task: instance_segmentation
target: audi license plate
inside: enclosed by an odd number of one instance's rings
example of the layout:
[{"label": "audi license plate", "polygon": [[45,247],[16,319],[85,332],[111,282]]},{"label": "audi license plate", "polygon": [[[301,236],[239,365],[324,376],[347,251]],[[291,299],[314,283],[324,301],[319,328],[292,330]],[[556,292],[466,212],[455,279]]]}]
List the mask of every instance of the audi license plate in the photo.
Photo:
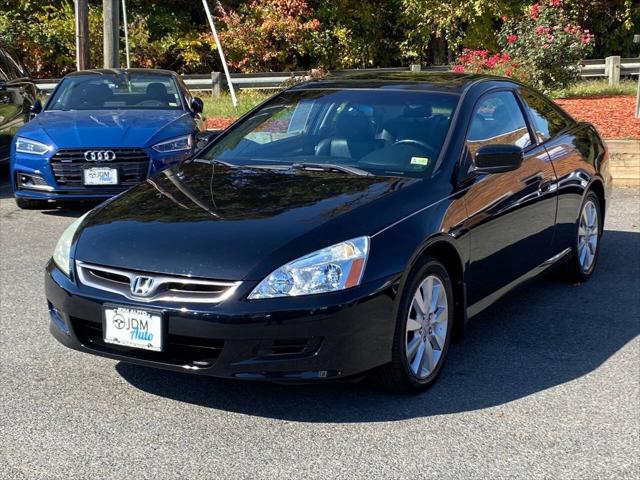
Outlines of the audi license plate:
[{"label": "audi license plate", "polygon": [[118,171],[116,168],[102,167],[85,168],[83,173],[84,177],[84,185],[118,185]]},{"label": "audi license plate", "polygon": [[162,343],[163,334],[162,321],[162,313],[155,311],[110,305],[104,307],[104,342],[124,346],[156,351],[162,351],[163,344]]}]

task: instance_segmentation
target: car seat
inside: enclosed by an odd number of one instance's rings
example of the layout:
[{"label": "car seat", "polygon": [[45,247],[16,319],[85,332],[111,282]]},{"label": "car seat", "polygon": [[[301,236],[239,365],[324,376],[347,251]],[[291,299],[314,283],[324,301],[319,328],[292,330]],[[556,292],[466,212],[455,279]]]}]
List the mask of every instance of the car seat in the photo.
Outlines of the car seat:
[{"label": "car seat", "polygon": [[154,100],[159,102],[164,105],[168,105],[170,101],[175,101],[173,95],[169,95],[166,87],[163,83],[157,82],[153,82],[148,84],[146,90],[146,94],[147,100]]},{"label": "car seat", "polygon": [[372,121],[364,115],[347,111],[340,115],[336,123],[336,129],[337,135],[321,140],[315,148],[315,155],[354,159],[359,159],[375,149],[374,133]]}]

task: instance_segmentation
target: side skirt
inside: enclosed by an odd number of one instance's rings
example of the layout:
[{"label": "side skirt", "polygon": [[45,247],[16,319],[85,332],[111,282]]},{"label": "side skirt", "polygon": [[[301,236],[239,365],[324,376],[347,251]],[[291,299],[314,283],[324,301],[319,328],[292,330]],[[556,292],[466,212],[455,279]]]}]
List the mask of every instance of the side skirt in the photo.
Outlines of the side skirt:
[{"label": "side skirt", "polygon": [[551,267],[566,259],[571,253],[571,248],[567,248],[545,261],[541,264],[520,277],[499,289],[490,295],[472,305],[467,307],[467,314],[469,318],[479,313],[497,301],[510,291],[523,283],[533,279],[543,273]]}]

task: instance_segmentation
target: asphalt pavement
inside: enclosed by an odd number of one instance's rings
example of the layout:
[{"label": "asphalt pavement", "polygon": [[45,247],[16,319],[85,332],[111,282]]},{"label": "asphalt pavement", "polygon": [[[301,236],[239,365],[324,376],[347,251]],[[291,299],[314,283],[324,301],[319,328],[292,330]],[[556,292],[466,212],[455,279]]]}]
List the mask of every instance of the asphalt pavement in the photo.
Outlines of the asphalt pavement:
[{"label": "asphalt pavement", "polygon": [[441,379],[432,389],[419,396],[388,395],[363,383],[302,386],[285,386],[224,381],[133,366],[68,350],[50,337],[43,287],[43,268],[64,228],[88,207],[21,212],[15,205],[5,179],[0,185],[0,478],[13,479],[113,479],[359,478],[568,478],[640,478],[640,191],[629,189],[616,189],[606,223],[598,269],[593,279],[582,285],[570,285],[554,274],[532,282],[472,320],[465,340],[453,346]]}]

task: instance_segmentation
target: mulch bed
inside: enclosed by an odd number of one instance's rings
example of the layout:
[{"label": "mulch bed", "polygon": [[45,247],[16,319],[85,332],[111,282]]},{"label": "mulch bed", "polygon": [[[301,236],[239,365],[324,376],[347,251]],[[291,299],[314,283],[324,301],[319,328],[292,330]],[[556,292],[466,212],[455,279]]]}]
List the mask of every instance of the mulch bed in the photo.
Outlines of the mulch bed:
[{"label": "mulch bed", "polygon": [[223,129],[230,125],[236,118],[230,117],[211,117],[206,120],[205,124],[205,128],[209,130],[218,130]]},{"label": "mulch bed", "polygon": [[[598,97],[563,99],[556,99],[557,103],[578,120],[591,122],[605,138],[630,139],[640,139],[640,119],[634,117],[636,97],[628,96],[616,96],[614,97]],[[224,129],[235,120],[231,117],[214,117],[206,120],[206,129]]]},{"label": "mulch bed", "polygon": [[590,122],[595,126],[604,138],[614,139],[640,139],[640,119],[634,117],[636,97],[630,96],[615,96],[613,97],[600,97],[557,99],[556,102],[575,118],[578,120]]}]

